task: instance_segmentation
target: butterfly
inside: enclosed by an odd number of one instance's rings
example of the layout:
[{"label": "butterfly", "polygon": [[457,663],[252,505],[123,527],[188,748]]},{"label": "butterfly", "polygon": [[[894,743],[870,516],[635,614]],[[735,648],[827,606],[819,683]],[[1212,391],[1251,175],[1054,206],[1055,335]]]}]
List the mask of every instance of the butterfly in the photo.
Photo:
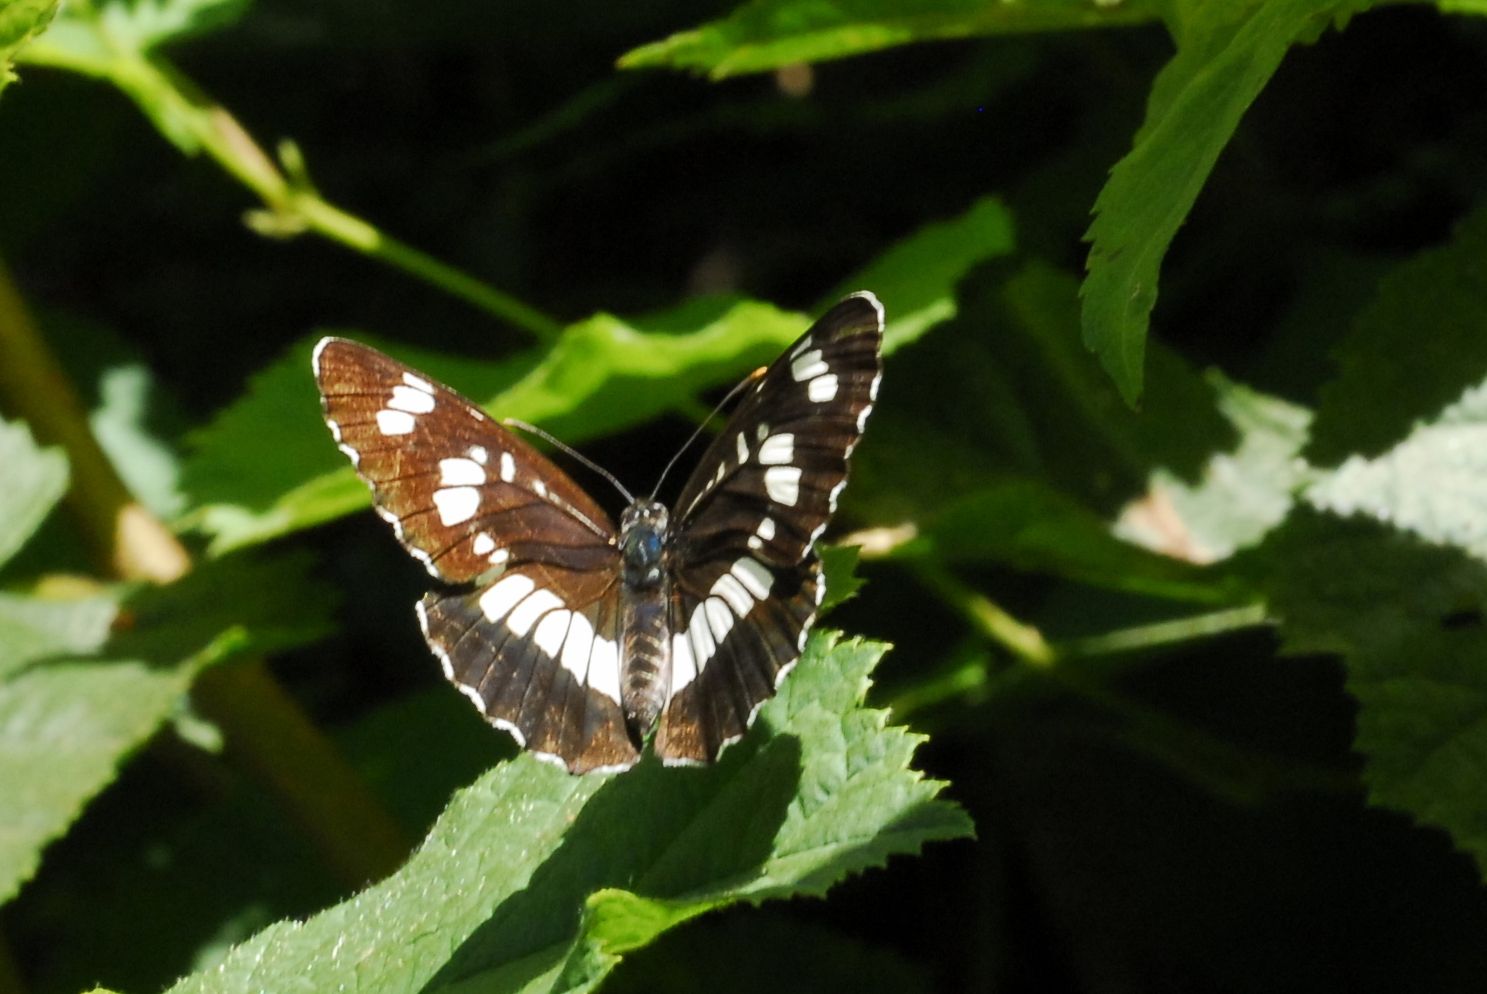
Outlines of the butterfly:
[{"label": "butterfly", "polygon": [[326,424],[373,494],[376,511],[442,587],[423,596],[416,609],[423,634],[449,680],[492,722],[538,756],[576,773],[624,770],[639,760],[646,741],[665,764],[706,763],[741,736],[800,656],[824,592],[816,547],[846,482],[849,458],[863,431],[881,380],[882,307],[874,295],[860,291],[835,304],[768,368],[740,385],[741,398],[670,508],[651,497],[630,500],[616,527],[595,500],[541,453],[459,394],[372,348],[333,336],[319,341],[312,358]]}]

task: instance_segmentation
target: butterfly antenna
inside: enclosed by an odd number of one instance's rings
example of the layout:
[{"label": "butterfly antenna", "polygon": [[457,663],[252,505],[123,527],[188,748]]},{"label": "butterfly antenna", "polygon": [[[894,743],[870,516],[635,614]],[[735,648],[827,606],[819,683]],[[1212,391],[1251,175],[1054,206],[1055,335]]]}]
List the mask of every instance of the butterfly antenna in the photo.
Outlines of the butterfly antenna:
[{"label": "butterfly antenna", "polygon": [[680,457],[701,435],[715,417],[739,394],[747,387],[757,382],[767,372],[767,367],[759,367],[737,384],[726,394],[703,420],[665,466],[649,498],[653,502],[664,480]]},{"label": "butterfly antenna", "polygon": [[609,481],[623,496],[632,505],[636,500],[613,474],[543,429],[529,423],[513,418],[507,418],[502,421],[506,425],[537,436],[545,440],[597,474]]}]

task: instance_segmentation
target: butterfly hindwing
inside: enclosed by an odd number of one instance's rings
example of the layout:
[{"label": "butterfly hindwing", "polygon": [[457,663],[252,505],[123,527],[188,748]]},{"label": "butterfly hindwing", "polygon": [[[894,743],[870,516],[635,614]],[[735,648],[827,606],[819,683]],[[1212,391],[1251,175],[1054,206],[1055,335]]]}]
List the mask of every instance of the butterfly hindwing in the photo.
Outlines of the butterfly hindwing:
[{"label": "butterfly hindwing", "polygon": [[829,520],[847,476],[848,459],[861,434],[874,401],[881,372],[882,309],[871,293],[850,295],[825,314],[750,387],[725,426],[700,461],[676,505],[672,544],[672,687],[656,736],[656,752],[671,762],[706,761],[746,730],[755,712],[798,658],[822,593],[814,544]]},{"label": "butterfly hindwing", "polygon": [[554,464],[463,397],[374,349],[344,339],[326,338],[315,349],[314,366],[326,422],[364,481],[371,487],[378,512],[393,525],[401,542],[437,579],[464,583],[499,567],[533,561],[576,569],[605,569],[614,563],[613,527],[604,511]]},{"label": "butterfly hindwing", "polygon": [[618,580],[593,571],[578,576],[534,563],[508,570],[492,583],[471,592],[430,592],[417,606],[421,626],[446,675],[496,725],[512,733],[518,742],[541,757],[557,760],[574,773],[630,767],[640,756],[628,737],[619,704],[620,671],[618,617]]}]

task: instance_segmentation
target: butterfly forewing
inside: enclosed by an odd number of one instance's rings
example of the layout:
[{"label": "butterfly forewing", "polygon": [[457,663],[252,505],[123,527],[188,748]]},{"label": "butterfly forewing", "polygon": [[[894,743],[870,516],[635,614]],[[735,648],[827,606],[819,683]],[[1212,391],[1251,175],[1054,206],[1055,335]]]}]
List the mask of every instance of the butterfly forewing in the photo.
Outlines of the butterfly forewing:
[{"label": "butterfly forewing", "polygon": [[499,567],[532,561],[579,569],[606,569],[614,562],[613,527],[604,511],[555,465],[464,398],[378,351],[347,340],[326,338],[316,347],[314,365],[326,422],[364,481],[371,487],[378,512],[393,525],[402,544],[440,580],[463,583]]},{"label": "butterfly forewing", "polygon": [[450,680],[494,722],[539,755],[558,760],[575,772],[629,766],[638,758],[618,705],[618,561],[612,525],[604,511],[557,467],[461,396],[373,349],[341,339],[324,339],[316,349],[314,365],[328,426],[372,491],[378,512],[392,523],[402,544],[440,580],[458,585],[483,578],[483,587],[428,594],[418,607],[426,639]]},{"label": "butterfly forewing", "polygon": [[755,712],[798,658],[822,592],[813,545],[826,526],[847,476],[848,461],[871,411],[881,372],[882,309],[874,296],[864,293],[845,298],[818,321],[756,380],[701,460],[676,504],[671,547],[672,687],[656,737],[656,752],[669,761],[705,761],[746,730]]}]

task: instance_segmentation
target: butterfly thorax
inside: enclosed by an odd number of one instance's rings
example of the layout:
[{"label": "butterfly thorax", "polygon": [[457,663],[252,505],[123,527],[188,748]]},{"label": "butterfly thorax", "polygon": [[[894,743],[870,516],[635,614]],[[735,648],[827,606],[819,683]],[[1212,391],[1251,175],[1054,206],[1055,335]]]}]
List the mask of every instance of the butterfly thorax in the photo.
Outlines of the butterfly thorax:
[{"label": "butterfly thorax", "polygon": [[621,702],[628,730],[635,742],[640,742],[653,728],[668,694],[671,675],[668,610],[669,592],[665,566],[668,511],[659,502],[639,500],[630,505],[622,515],[619,542],[622,563],[621,606],[623,640],[621,662]]}]

